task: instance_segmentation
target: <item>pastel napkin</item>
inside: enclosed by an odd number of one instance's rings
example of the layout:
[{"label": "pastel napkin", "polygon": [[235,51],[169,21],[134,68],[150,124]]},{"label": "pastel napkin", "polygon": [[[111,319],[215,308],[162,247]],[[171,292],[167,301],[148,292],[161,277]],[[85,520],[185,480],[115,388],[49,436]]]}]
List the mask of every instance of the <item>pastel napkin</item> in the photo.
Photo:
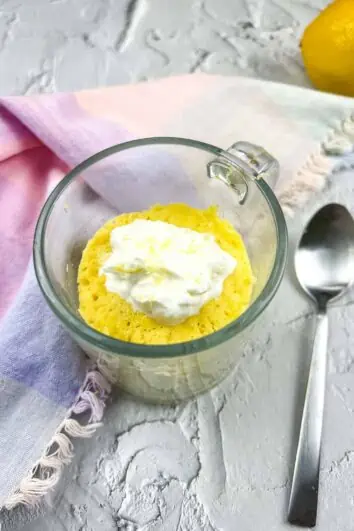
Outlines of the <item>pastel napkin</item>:
[{"label": "pastel napkin", "polygon": [[[161,135],[189,137],[226,148],[238,140],[246,140],[263,146],[280,161],[280,174],[275,191],[288,216],[312,194],[322,188],[330,171],[339,164],[351,164],[354,141],[353,100],[288,86],[248,79],[197,74],[127,86],[115,87],[78,93],[6,98],[0,100],[0,406],[0,506],[11,508],[21,503],[33,504],[58,482],[62,468],[72,457],[72,437],[90,437],[101,421],[110,386],[73,343],[46,306],[36,282],[31,261],[31,251],[35,222],[47,195],[69,169],[101,149],[138,137]],[[144,185],[146,193],[161,185],[164,161],[160,159],[159,172],[149,172],[148,165],[138,160],[133,170],[137,176],[145,171]],[[139,207],[125,183],[117,183],[121,209]],[[167,186],[175,187],[183,200],[183,178],[177,175]],[[108,192],[88,181],[94,192],[103,195]],[[166,198],[171,194],[166,187]]]}]

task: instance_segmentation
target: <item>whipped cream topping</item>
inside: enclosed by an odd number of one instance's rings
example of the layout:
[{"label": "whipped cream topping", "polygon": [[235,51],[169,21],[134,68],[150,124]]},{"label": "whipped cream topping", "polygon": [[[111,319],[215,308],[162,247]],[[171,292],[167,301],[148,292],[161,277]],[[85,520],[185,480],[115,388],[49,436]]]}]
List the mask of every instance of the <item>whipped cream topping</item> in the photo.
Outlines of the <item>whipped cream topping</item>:
[{"label": "whipped cream topping", "polygon": [[175,226],[166,222],[145,220],[136,220],[129,224],[113,229],[110,237],[112,252],[101,268],[99,273],[106,276],[105,284],[108,291],[118,294],[133,306],[135,311],[142,312],[160,323],[171,325],[179,324],[192,315],[198,314],[203,305],[212,299],[217,298],[222,292],[224,281],[235,268],[238,262],[231,255],[220,248],[213,235]]}]

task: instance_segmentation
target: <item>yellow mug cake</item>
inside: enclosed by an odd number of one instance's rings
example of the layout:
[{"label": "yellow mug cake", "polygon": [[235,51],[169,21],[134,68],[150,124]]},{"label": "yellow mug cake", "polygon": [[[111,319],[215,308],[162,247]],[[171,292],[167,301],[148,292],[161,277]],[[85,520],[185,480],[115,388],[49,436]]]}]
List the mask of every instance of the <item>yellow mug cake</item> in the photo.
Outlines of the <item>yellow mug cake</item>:
[{"label": "yellow mug cake", "polygon": [[122,214],[111,220],[101,227],[89,241],[83,253],[78,274],[79,310],[82,317],[90,326],[104,334],[123,341],[151,345],[172,344],[196,339],[219,330],[240,316],[250,304],[253,280],[250,262],[242,238],[228,221],[220,218],[216,206],[203,210],[193,208],[185,204],[171,204],[166,206],[156,205],[145,211]]}]

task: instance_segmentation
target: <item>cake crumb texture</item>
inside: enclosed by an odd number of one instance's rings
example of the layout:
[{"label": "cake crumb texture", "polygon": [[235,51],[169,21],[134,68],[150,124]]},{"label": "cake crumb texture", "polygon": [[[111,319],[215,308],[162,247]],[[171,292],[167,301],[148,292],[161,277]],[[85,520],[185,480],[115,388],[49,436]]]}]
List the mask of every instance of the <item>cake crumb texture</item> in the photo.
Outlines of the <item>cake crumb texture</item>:
[{"label": "cake crumb texture", "polygon": [[[250,262],[242,238],[229,222],[219,217],[216,206],[204,210],[196,209],[185,204],[171,204],[166,206],[156,205],[145,211],[122,214],[111,220],[101,227],[89,241],[83,253],[78,274],[79,311],[83,319],[93,328],[104,334],[123,341],[135,343],[156,345],[177,343],[195,339],[212,333],[224,327],[243,313],[250,303],[253,278]],[[105,275],[99,275],[99,270],[111,251],[110,234],[114,228],[131,223],[137,219],[162,221],[203,233],[213,234],[218,245],[237,260],[237,267],[225,280],[222,294],[217,298],[206,303],[198,314],[177,325],[171,326],[158,323],[144,314],[135,311],[130,304],[118,295],[107,291],[105,285]]]}]

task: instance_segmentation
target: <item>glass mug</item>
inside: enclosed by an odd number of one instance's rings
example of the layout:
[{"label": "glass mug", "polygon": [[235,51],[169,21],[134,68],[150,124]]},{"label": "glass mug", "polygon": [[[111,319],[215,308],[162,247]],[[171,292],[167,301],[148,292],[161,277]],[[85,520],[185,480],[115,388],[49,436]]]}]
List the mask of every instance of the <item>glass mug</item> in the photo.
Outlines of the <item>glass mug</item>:
[{"label": "glass mug", "polygon": [[[74,339],[97,364],[102,373],[110,380],[129,393],[144,400],[161,403],[183,400],[201,393],[214,386],[229,374],[239,361],[254,324],[272,299],[278,289],[285,267],[287,251],[287,228],[281,208],[267,181],[275,181],[278,173],[278,163],[264,149],[245,142],[238,142],[227,150],[189,139],[163,137],[136,140],[111,147],[94,155],[73,169],[52,192],[41,211],[34,238],[34,263],[38,282],[49,306]],[[220,215],[230,221],[243,238],[248,252],[255,280],[250,305],[240,317],[218,331],[195,340],[169,345],[147,345],[124,342],[102,334],[85,323],[78,312],[77,271],[85,244],[107,220],[124,212],[148,209],[154,204],[165,204],[183,202],[202,208],[216,204]]]}]

